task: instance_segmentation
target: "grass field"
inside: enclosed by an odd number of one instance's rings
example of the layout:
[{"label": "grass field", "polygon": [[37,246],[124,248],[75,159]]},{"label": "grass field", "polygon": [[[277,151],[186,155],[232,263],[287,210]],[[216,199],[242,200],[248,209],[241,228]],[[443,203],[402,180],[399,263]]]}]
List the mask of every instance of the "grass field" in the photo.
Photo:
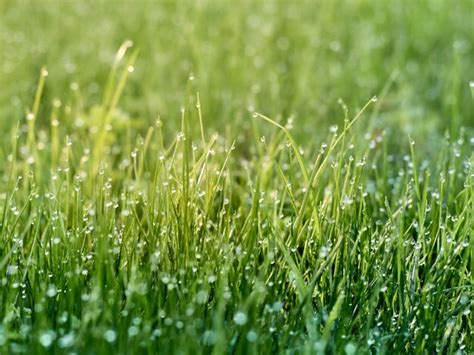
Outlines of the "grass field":
[{"label": "grass field", "polygon": [[61,354],[387,354],[473,354],[474,176],[474,2],[470,1],[189,1],[2,1],[0,10],[0,353]]}]

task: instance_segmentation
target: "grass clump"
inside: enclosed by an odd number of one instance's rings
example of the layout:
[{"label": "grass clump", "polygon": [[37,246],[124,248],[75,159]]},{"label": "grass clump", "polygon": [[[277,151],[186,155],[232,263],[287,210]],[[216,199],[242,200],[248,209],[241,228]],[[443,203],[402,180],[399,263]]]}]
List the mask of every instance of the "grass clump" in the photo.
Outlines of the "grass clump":
[{"label": "grass clump", "polygon": [[[0,167],[0,353],[60,353],[307,354],[434,353],[467,354],[474,352],[472,314],[473,298],[474,142],[472,114],[474,87],[465,79],[474,73],[468,54],[472,53],[470,3],[420,2],[395,3],[383,2],[260,3],[246,2],[234,9],[227,3],[145,3],[112,5],[106,2],[59,3],[56,7],[0,2],[0,51],[2,55],[0,97],[1,132]],[[25,25],[22,14],[29,5],[35,12],[36,31]],[[433,43],[441,55],[430,61]]]},{"label": "grass clump", "polygon": [[[199,95],[189,94],[180,113],[182,129],[173,137],[164,137],[161,119],[141,133],[116,106],[127,76],[133,69],[134,54],[121,66],[128,42],[119,51],[101,104],[86,112],[75,101],[69,106],[53,103],[50,126],[37,131],[35,121],[47,71],[42,69],[33,109],[12,135],[11,150],[4,168],[0,239],[0,268],[2,272],[0,302],[2,306],[1,347],[6,352],[90,351],[103,352],[200,352],[349,353],[377,351],[415,352],[470,352],[472,331],[472,235],[473,193],[472,140],[462,130],[455,140],[448,136],[440,143],[436,161],[419,161],[414,140],[406,138],[405,155],[391,154],[384,131],[364,139],[356,121],[367,119],[377,101],[374,96],[352,120],[342,102],[343,127],[332,126],[324,144],[304,149],[291,134],[292,122],[281,124],[257,112],[249,116],[258,138],[258,120],[268,121],[270,135],[255,142],[257,154],[242,161],[243,150],[231,138],[205,132]],[[71,116],[84,117],[84,124],[71,130],[67,123]]]}]

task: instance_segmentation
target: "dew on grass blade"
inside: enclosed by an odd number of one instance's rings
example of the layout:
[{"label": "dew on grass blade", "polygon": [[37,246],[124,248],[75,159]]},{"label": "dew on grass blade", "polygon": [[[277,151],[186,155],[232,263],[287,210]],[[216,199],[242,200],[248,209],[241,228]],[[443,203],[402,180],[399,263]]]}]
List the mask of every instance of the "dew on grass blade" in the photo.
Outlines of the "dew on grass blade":
[{"label": "dew on grass blade", "polygon": [[252,343],[257,341],[258,337],[257,333],[255,331],[251,330],[247,333],[246,337],[247,341],[251,342]]},{"label": "dew on grass blade", "polygon": [[53,343],[56,338],[56,334],[54,331],[50,330],[47,331],[42,333],[41,334],[38,339],[41,345],[46,348],[50,347]]},{"label": "dew on grass blade", "polygon": [[279,301],[278,301],[274,303],[272,307],[273,311],[278,312],[283,309],[283,303]]},{"label": "dew on grass blade", "polygon": [[8,265],[7,267],[6,274],[9,275],[15,275],[18,271],[18,266],[14,265]]},{"label": "dew on grass blade", "polygon": [[207,330],[203,333],[202,340],[203,344],[209,346],[214,345],[217,339],[217,337],[216,333],[212,330]]},{"label": "dew on grass blade", "polygon": [[58,291],[57,287],[53,284],[52,284],[50,285],[49,286],[47,292],[46,290],[46,295],[51,298],[55,297],[57,295]]},{"label": "dew on grass blade", "polygon": [[357,350],[356,346],[352,343],[347,343],[345,347],[344,348],[345,354],[350,355],[356,354]]},{"label": "dew on grass blade", "polygon": [[160,329],[154,329],[151,335],[152,338],[155,339],[161,336],[162,333]]},{"label": "dew on grass blade", "polygon": [[58,340],[58,344],[60,348],[68,348],[74,345],[75,338],[74,333],[70,333],[63,336]]},{"label": "dew on grass blade", "polygon": [[127,333],[128,331],[128,335],[131,339],[131,337],[134,337],[139,334],[139,328],[136,326],[133,325],[129,327]]},{"label": "dew on grass blade", "polygon": [[109,329],[105,331],[103,336],[105,340],[109,343],[113,343],[117,339],[117,335],[115,331],[111,329]]},{"label": "dew on grass blade", "polygon": [[195,299],[196,303],[200,304],[204,304],[207,300],[208,296],[208,293],[206,291],[202,290],[196,294]]},{"label": "dew on grass blade", "polygon": [[240,326],[245,325],[247,322],[247,316],[244,312],[240,311],[239,311],[234,315],[233,319],[234,323]]}]

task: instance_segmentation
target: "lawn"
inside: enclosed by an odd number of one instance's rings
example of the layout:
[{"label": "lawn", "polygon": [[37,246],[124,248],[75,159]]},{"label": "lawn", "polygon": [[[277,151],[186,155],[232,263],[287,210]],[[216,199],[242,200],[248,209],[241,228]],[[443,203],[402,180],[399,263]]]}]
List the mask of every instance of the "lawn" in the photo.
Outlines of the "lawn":
[{"label": "lawn", "polygon": [[473,298],[474,227],[474,1],[444,1],[327,1],[94,1],[0,0],[0,354],[67,354],[470,354],[474,352]]}]

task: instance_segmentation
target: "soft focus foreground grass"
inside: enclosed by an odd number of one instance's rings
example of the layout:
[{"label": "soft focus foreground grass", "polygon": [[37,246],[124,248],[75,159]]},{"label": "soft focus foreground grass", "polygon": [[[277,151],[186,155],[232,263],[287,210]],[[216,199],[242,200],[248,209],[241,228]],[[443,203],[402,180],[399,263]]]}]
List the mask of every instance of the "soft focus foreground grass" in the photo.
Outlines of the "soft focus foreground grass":
[{"label": "soft focus foreground grass", "polygon": [[0,352],[11,353],[255,353],[472,353],[473,202],[473,89],[468,85],[473,78],[473,2],[245,2],[237,6],[229,2],[121,2],[21,2],[0,2],[0,114],[2,121],[0,232]]}]

